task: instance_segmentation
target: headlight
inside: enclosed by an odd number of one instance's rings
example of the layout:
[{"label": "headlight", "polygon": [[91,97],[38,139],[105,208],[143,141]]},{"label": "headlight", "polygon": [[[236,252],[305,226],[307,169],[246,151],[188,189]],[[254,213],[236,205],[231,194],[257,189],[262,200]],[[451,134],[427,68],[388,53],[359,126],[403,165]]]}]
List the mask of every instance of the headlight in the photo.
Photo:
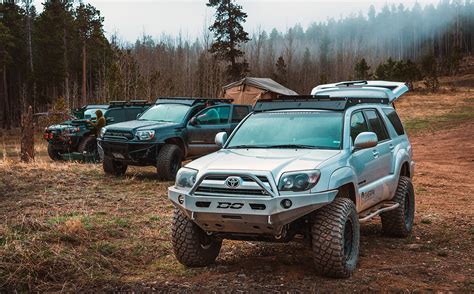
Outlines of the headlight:
[{"label": "headlight", "polygon": [[316,185],[320,177],[320,170],[312,170],[310,171],[301,171],[284,173],[281,177],[279,183],[278,187],[279,191],[289,191],[298,192],[310,190],[312,188]]},{"label": "headlight", "polygon": [[189,189],[195,184],[198,171],[190,168],[182,167],[177,173],[175,182],[175,186],[182,188]]},{"label": "headlight", "polygon": [[103,138],[106,132],[106,127],[102,127],[99,133],[99,138]]},{"label": "headlight", "polygon": [[154,130],[145,130],[141,131],[137,131],[136,134],[137,138],[140,140],[152,140],[150,139],[154,138],[155,132]]}]

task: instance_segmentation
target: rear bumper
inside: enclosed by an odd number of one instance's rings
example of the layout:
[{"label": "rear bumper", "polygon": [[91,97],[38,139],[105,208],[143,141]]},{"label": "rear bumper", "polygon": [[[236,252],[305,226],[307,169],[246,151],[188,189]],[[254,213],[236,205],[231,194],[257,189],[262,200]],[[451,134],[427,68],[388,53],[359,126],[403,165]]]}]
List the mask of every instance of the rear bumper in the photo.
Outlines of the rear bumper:
[{"label": "rear bumper", "polygon": [[[337,194],[337,190],[333,190],[324,192],[311,194],[290,196],[286,195],[273,197],[267,196],[262,197],[230,196],[217,197],[213,196],[200,196],[190,195],[186,192],[173,187],[168,188],[168,196],[175,206],[181,210],[205,231],[213,232],[255,234],[279,234],[284,226],[301,217],[333,201]],[[281,201],[288,198],[292,203],[291,207],[286,209],[282,207]],[[179,198],[185,201],[180,203]]]}]

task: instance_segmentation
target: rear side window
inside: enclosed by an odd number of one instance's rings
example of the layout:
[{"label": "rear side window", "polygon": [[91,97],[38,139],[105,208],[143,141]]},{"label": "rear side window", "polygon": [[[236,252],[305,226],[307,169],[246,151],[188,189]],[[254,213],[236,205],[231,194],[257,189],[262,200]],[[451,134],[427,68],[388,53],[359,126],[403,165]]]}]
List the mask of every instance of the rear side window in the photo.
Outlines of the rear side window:
[{"label": "rear side window", "polygon": [[398,115],[394,109],[387,108],[383,108],[383,111],[387,117],[394,128],[396,132],[399,136],[405,134],[405,132],[401,121]]},{"label": "rear side window", "polygon": [[232,123],[237,123],[241,121],[249,112],[249,108],[245,106],[234,106],[233,110]]},{"label": "rear side window", "polygon": [[366,114],[370,130],[373,132],[377,135],[378,141],[383,141],[389,139],[388,133],[379,115],[378,114],[375,110],[366,110],[365,113]]},{"label": "rear side window", "polygon": [[351,136],[353,144],[357,136],[358,135],[363,132],[369,132],[368,127],[366,121],[362,112],[360,111],[359,111],[352,114],[351,121]]},{"label": "rear side window", "polygon": [[135,120],[137,117],[137,115],[143,112],[143,108],[132,107],[130,108],[125,108],[126,118],[128,120]]}]

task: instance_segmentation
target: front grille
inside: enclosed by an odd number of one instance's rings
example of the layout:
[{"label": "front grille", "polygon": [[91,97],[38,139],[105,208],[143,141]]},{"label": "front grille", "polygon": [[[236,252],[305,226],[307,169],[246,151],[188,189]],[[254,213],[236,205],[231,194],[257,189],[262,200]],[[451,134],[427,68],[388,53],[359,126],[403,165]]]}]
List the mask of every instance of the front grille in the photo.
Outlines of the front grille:
[{"label": "front grille", "polygon": [[[257,197],[270,196],[270,193],[266,190],[273,191],[272,186],[268,177],[261,175],[254,175],[259,179],[261,183],[259,183],[251,177],[246,175],[241,175],[237,174],[223,174],[225,175],[217,174],[207,175],[196,189],[195,193],[199,195],[209,196],[230,195],[257,196]],[[237,187],[233,188],[226,186],[226,179],[233,176],[241,178],[241,185]]]},{"label": "front grille", "polygon": [[207,193],[216,194],[221,194],[240,195],[263,196],[268,194],[265,190],[261,189],[233,189],[225,188],[207,187],[203,187],[201,186],[196,189],[197,194],[198,193],[202,193],[207,194]]},{"label": "front grille", "polygon": [[[230,175],[210,175],[205,178],[206,180],[210,180],[225,181]],[[269,183],[269,181],[267,177],[265,176],[256,176],[258,179],[264,183]],[[245,176],[239,176],[241,177],[243,181],[250,182],[254,182],[254,181],[251,177]]]},{"label": "front grille", "polygon": [[110,137],[117,137],[124,138],[129,139],[127,140],[133,139],[134,136],[132,132],[128,131],[116,130],[111,129],[107,129],[105,133],[105,136]]}]

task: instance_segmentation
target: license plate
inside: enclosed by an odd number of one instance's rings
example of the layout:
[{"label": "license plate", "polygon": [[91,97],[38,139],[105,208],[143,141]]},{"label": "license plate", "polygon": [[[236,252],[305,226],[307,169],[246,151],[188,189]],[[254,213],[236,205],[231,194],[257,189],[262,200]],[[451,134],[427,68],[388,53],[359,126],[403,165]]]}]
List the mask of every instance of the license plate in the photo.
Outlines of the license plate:
[{"label": "license plate", "polygon": [[121,154],[119,153],[114,153],[116,152],[112,153],[112,155],[115,157],[113,158],[124,159],[126,158]]}]

